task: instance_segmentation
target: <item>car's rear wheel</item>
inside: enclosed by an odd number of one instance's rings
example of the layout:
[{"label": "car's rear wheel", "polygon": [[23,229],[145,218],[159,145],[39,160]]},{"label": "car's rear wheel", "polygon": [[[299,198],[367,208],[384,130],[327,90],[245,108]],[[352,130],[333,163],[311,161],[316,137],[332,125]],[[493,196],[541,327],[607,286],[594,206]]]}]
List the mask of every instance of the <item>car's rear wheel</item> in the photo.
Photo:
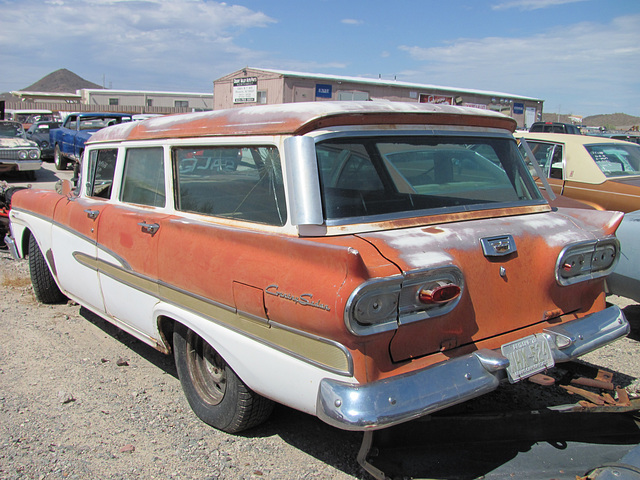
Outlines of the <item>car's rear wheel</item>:
[{"label": "car's rear wheel", "polygon": [[273,402],[252,391],[236,374],[220,355],[207,342],[194,332],[181,324],[176,324],[173,337],[176,366],[183,390],[192,409],[201,420],[216,428],[229,433],[236,433],[264,422],[273,411]]},{"label": "car's rear wheel", "polygon": [[66,159],[60,150],[60,148],[58,144],[56,144],[54,148],[54,163],[57,170],[66,170],[67,168],[67,161]]},{"label": "car's rear wheel", "polygon": [[62,303],[66,301],[66,297],[60,290],[54,279],[37,242],[32,234],[29,239],[28,256],[30,275],[35,295],[38,301],[45,304],[51,304]]}]

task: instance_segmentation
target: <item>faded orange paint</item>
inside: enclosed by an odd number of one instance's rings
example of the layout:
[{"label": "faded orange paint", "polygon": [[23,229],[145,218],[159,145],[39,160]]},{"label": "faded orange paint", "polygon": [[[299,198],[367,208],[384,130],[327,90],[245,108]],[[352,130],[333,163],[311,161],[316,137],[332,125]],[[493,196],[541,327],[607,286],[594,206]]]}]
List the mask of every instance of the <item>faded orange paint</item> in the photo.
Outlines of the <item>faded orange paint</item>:
[{"label": "faded orange paint", "polygon": [[505,116],[489,116],[483,113],[474,114],[469,110],[462,110],[452,107],[427,104],[411,104],[410,109],[402,104],[369,102],[365,103],[335,102],[315,102],[307,104],[272,105],[233,109],[191,114],[179,114],[150,119],[143,122],[135,122],[101,130],[94,134],[87,145],[107,141],[146,140],[153,139],[251,135],[302,135],[314,130],[338,126],[389,125],[442,125],[471,126],[503,129],[513,132],[516,126],[515,120]]}]

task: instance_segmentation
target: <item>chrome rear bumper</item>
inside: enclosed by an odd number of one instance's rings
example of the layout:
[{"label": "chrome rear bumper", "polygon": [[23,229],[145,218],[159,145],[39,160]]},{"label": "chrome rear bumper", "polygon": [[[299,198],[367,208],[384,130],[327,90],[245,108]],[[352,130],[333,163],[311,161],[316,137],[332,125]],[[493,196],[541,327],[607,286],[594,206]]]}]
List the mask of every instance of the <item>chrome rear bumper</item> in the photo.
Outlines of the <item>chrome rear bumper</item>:
[{"label": "chrome rear bumper", "polygon": [[7,234],[4,239],[5,244],[8,248],[14,260],[19,260],[20,258],[15,241],[11,235]]},{"label": "chrome rear bumper", "polygon": [[[347,430],[361,430],[380,429],[417,418],[471,399],[495,390],[503,379],[507,378],[506,371],[510,361],[498,351],[483,349],[473,353],[452,359],[420,370],[362,385],[327,379],[321,381],[316,408],[317,416],[330,425]],[[564,324],[544,330],[543,335],[550,347],[555,363],[567,362],[629,334],[630,326],[619,307],[613,306],[604,310]]]}]

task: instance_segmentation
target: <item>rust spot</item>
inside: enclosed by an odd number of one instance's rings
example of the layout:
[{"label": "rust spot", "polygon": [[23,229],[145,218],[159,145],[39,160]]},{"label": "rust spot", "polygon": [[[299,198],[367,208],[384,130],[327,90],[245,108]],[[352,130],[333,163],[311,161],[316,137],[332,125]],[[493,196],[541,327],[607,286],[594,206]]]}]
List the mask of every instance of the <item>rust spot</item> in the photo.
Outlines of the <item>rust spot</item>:
[{"label": "rust spot", "polygon": [[543,320],[545,321],[554,318],[562,316],[563,313],[561,309],[556,309],[552,310],[549,310],[544,312],[543,316]]},{"label": "rust spot", "polygon": [[422,230],[426,233],[430,233],[437,234],[444,233],[444,230],[440,228],[436,227],[428,227],[423,229]]}]

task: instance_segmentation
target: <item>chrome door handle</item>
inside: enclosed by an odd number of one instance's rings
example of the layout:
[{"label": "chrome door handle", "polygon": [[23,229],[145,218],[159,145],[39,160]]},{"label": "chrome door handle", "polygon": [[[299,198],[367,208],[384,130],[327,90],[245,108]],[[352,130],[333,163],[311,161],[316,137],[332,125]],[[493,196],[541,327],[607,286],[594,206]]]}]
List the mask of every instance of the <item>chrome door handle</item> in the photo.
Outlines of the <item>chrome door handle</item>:
[{"label": "chrome door handle", "polygon": [[148,224],[144,222],[141,222],[137,224],[142,227],[141,228],[142,232],[145,233],[152,235],[152,236],[159,230],[160,226],[156,223],[152,224]]},{"label": "chrome door handle", "polygon": [[100,212],[101,211],[97,210],[86,209],[83,211],[87,214],[88,218],[94,219],[95,220],[98,216]]}]

